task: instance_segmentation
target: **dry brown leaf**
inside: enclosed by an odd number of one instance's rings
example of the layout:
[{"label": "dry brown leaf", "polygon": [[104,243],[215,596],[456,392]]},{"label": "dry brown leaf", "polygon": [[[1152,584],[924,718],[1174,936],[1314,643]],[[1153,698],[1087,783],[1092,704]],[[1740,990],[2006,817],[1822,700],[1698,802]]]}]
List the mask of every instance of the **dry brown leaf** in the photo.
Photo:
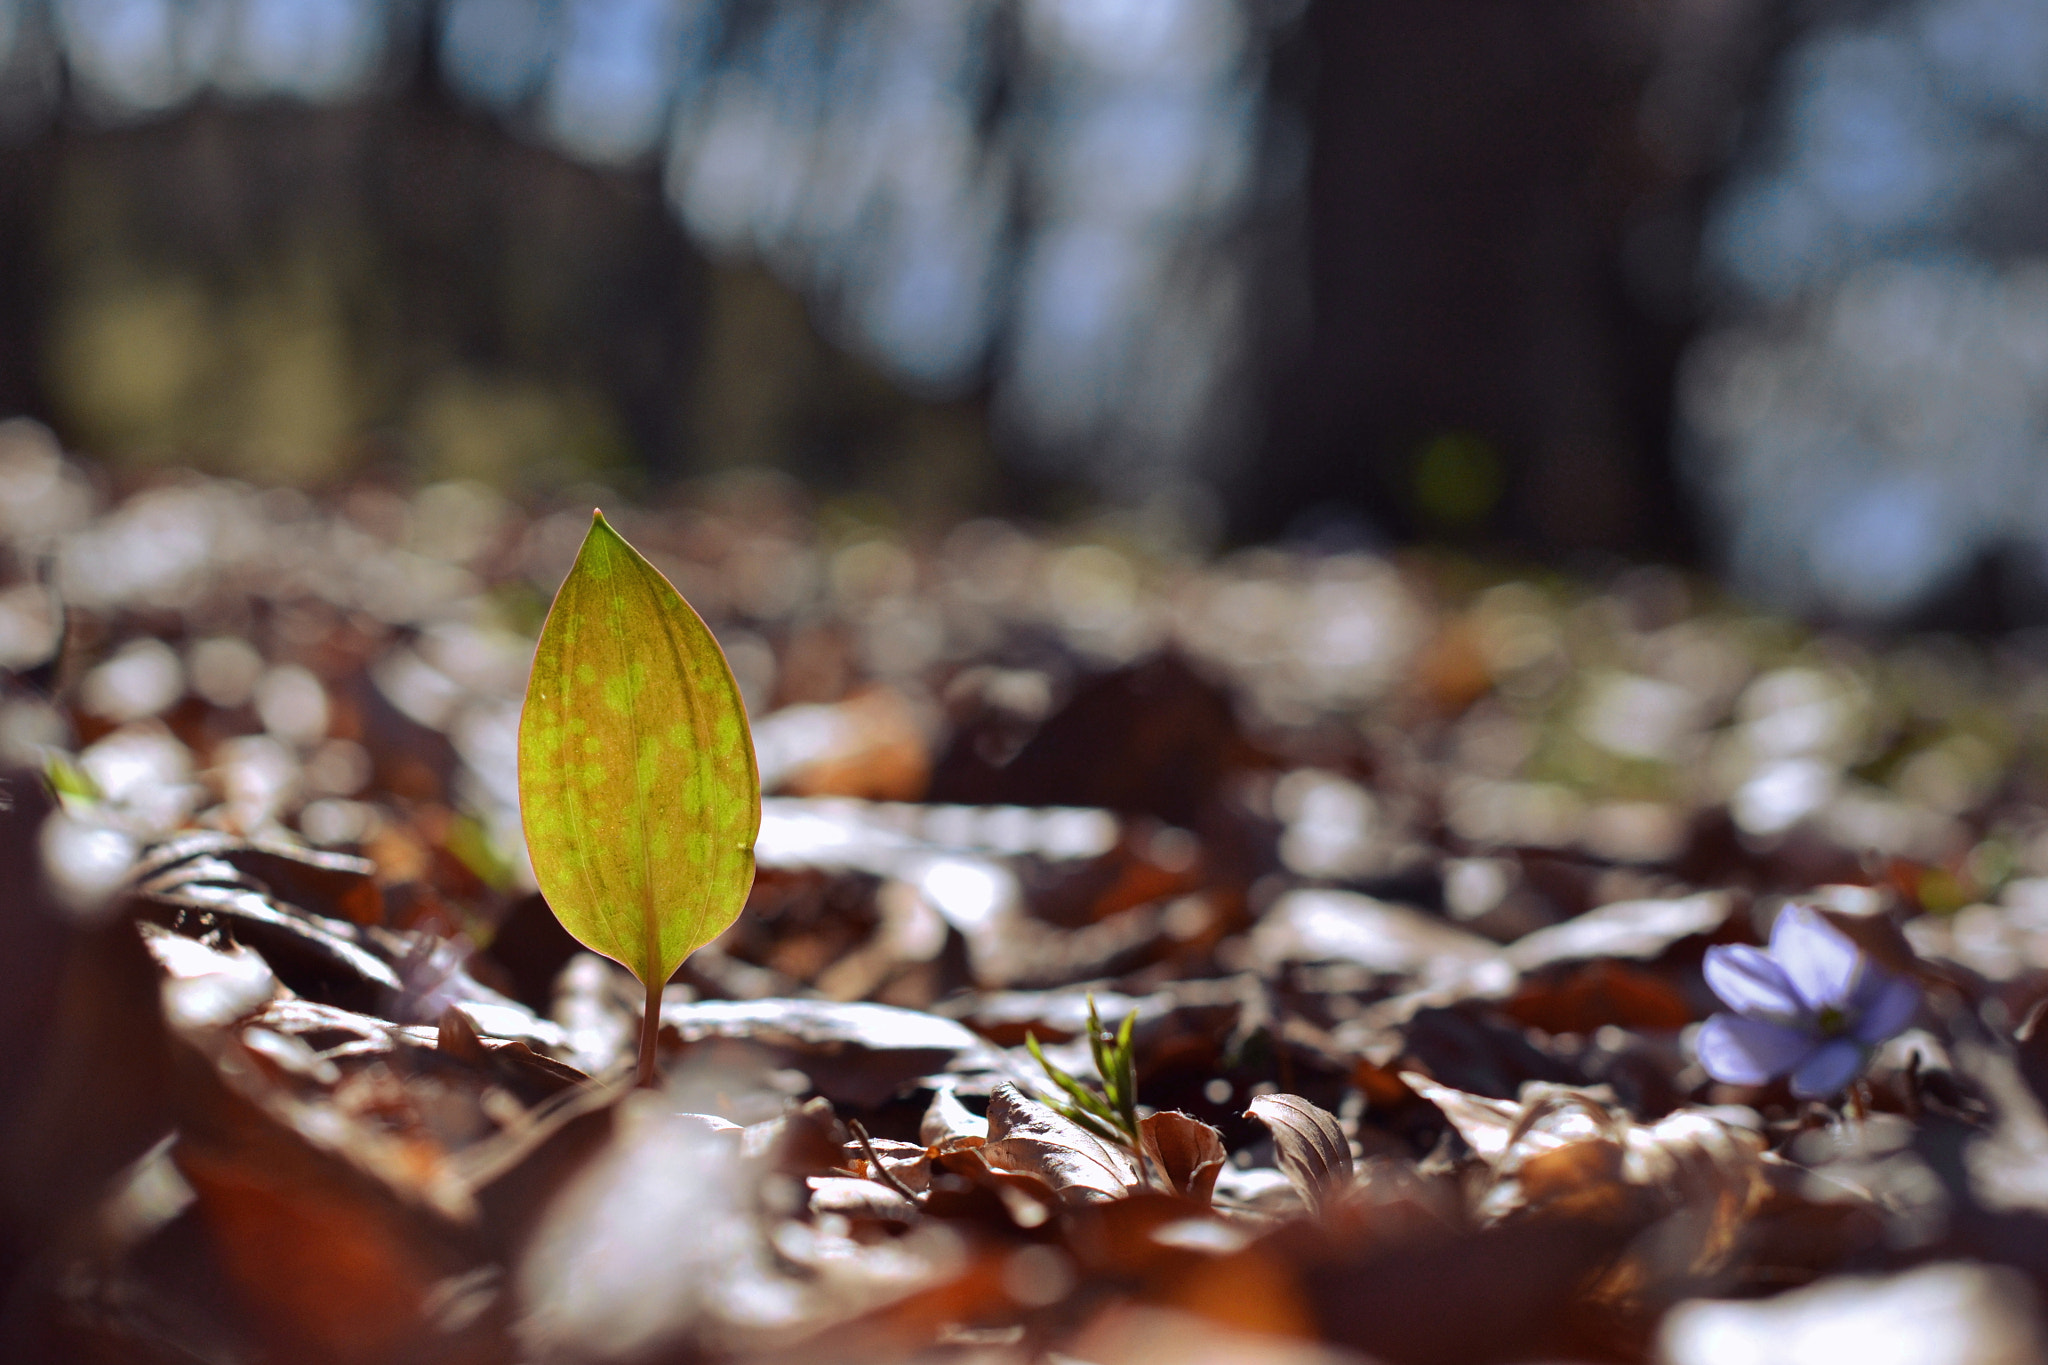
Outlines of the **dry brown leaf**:
[{"label": "dry brown leaf", "polygon": [[971,1137],[985,1140],[989,1131],[988,1120],[972,1113],[958,1098],[951,1083],[938,1088],[920,1124],[919,1137],[926,1145],[936,1147],[952,1139]]},{"label": "dry brown leaf", "polygon": [[[772,1170],[772,1152],[747,1153],[747,1138],[696,1115],[674,1114],[668,1097],[642,1090],[619,1104],[614,1139],[564,1185],[522,1251],[512,1280],[525,1313],[518,1326],[526,1359],[643,1360],[661,1343],[672,1343],[687,1357],[757,1358],[757,1352],[792,1350],[796,1359],[847,1358],[845,1352],[797,1346],[812,1335],[943,1280],[959,1270],[960,1239],[928,1228],[864,1245],[833,1219],[785,1219],[784,1179]],[[861,1222],[924,1222],[912,1204],[876,1182],[830,1176],[798,1187],[820,1212],[835,1212]]]},{"label": "dry brown leaf", "polygon": [[1347,1351],[1273,1333],[1238,1330],[1208,1318],[1153,1307],[1118,1304],[1091,1322],[1066,1351],[1072,1358],[1112,1365],[1367,1365],[1366,1359]]},{"label": "dry brown leaf", "polygon": [[744,1157],[766,1161],[771,1168],[784,1175],[803,1176],[842,1165],[841,1153],[847,1140],[847,1128],[837,1118],[829,1101],[815,1097],[780,1115],[745,1127],[740,1134],[740,1149]]},{"label": "dry brown leaf", "polygon": [[[1015,1227],[1030,1230],[1046,1224],[1060,1200],[1048,1183],[1037,1174],[995,1166],[984,1155],[985,1139],[970,1136],[950,1139],[936,1148],[936,1160],[943,1169],[993,1196]],[[936,1188],[926,1198],[927,1207],[941,1213],[957,1213],[963,1205],[953,1197],[954,1191]]]},{"label": "dry brown leaf", "polygon": [[1498,994],[1512,987],[1515,977],[1496,944],[1447,921],[1414,908],[1339,889],[1303,888],[1287,892],[1261,917],[1251,936],[1252,951],[1257,961],[1272,967],[1288,962],[1350,962],[1376,973],[1414,976],[1429,985]]},{"label": "dry brown leaf", "polygon": [[925,1144],[870,1138],[865,1149],[859,1141],[845,1142],[840,1149],[839,1167],[871,1179],[886,1180],[867,1158],[870,1149],[886,1174],[914,1193],[921,1193],[929,1187],[933,1150]]},{"label": "dry brown leaf", "polygon": [[1555,963],[1606,958],[1653,960],[1682,938],[1713,933],[1727,920],[1732,902],[1727,893],[1715,891],[1689,897],[1615,902],[1524,936],[1504,950],[1507,960],[1524,973]]},{"label": "dry brown leaf", "polygon": [[1255,1098],[1245,1114],[1263,1123],[1273,1136],[1280,1166],[1304,1197],[1310,1208],[1320,1214],[1339,1198],[1354,1180],[1354,1167],[1349,1145],[1335,1116],[1304,1098],[1289,1094],[1274,1094]]},{"label": "dry brown leaf", "polygon": [[753,1000],[669,1001],[662,1008],[663,1033],[673,1029],[685,1044],[714,1039],[735,1039],[758,1045],[778,1057],[778,1064],[802,1069],[829,1100],[861,1108],[878,1107],[908,1083],[928,1075],[987,1067],[994,1054],[981,1039],[956,1022],[920,1011],[872,1003],[783,998]]},{"label": "dry brown leaf", "polygon": [[1525,980],[1515,995],[1502,1006],[1504,1013],[1518,1022],[1553,1033],[1591,1034],[1607,1024],[1629,1029],[1677,1031],[1694,1020],[1696,1011],[1674,984],[1650,970],[1607,959],[1550,969]]},{"label": "dry brown leaf", "polygon": [[882,801],[920,800],[930,779],[931,759],[920,715],[899,691],[877,684],[836,703],[787,709],[763,720],[763,785],[806,797],[844,796]]},{"label": "dry brown leaf", "polygon": [[1151,1114],[1139,1122],[1145,1153],[1177,1193],[1207,1205],[1211,1199],[1216,1181],[1227,1156],[1219,1130],[1178,1110]]},{"label": "dry brown leaf", "polygon": [[1492,1175],[1475,1193],[1473,1213],[1487,1226],[1529,1215],[1569,1216],[1601,1225],[1657,1226],[1656,1237],[1638,1239],[1638,1251],[1609,1276],[1609,1288],[1624,1291],[1712,1272],[1725,1262],[1741,1229],[1768,1192],[1763,1138],[1709,1114],[1683,1109],[1652,1124],[1638,1124],[1598,1094],[1557,1084],[1531,1083],[1518,1103],[1492,1099],[1445,1087],[1414,1073],[1402,1073],[1404,1082],[1439,1107]]},{"label": "dry brown leaf", "polygon": [[432,1292],[436,1282],[476,1271],[472,1231],[461,1225],[474,1219],[473,1191],[440,1148],[421,1135],[377,1132],[374,1121],[353,1117],[320,1089],[275,1082],[257,1054],[228,1030],[181,1029],[176,1072],[180,1103],[180,1138],[171,1155],[196,1197],[196,1213],[224,1270],[283,1358],[368,1365],[430,1350],[472,1360],[478,1341],[471,1318],[448,1322]]},{"label": "dry brown leaf", "polygon": [[996,1086],[989,1105],[989,1140],[978,1152],[991,1167],[1038,1178],[1066,1205],[1121,1199],[1140,1183],[1131,1155],[1098,1139],[1044,1104],[1023,1094],[1016,1086],[1006,1083]]},{"label": "dry brown leaf", "polygon": [[918,1221],[920,1214],[916,1204],[899,1192],[876,1180],[841,1176],[807,1176],[810,1209],[813,1214],[832,1213],[857,1221],[883,1222],[907,1225]]},{"label": "dry brown leaf", "polygon": [[480,1036],[465,1015],[451,1004],[442,1013],[437,1024],[436,1045],[438,1050],[462,1062],[477,1066],[487,1065],[488,1053]]},{"label": "dry brown leaf", "polygon": [[358,924],[377,924],[383,921],[383,897],[377,883],[377,865],[368,859],[335,852],[310,849],[279,840],[238,836],[215,830],[186,831],[152,847],[133,872],[138,882],[151,882],[168,874],[174,882],[179,865],[207,858],[226,865],[261,890],[314,914],[346,919]]},{"label": "dry brown leaf", "polygon": [[263,1163],[244,1150],[225,1154],[189,1146],[178,1149],[179,1170],[197,1194],[199,1212],[226,1271],[262,1321],[274,1344],[289,1356],[353,1365],[392,1360],[411,1352],[450,1345],[435,1322],[430,1292],[436,1281],[464,1268],[445,1241],[422,1231],[409,1213],[354,1186],[349,1175],[309,1154]]},{"label": "dry brown leaf", "polygon": [[36,837],[51,805],[39,776],[0,771],[0,993],[0,1096],[0,1262],[15,1268],[37,1243],[78,1215],[96,1197],[101,1185],[150,1149],[173,1122],[168,1044],[156,997],[155,972],[125,913],[116,905],[97,924],[67,919],[35,868]]}]

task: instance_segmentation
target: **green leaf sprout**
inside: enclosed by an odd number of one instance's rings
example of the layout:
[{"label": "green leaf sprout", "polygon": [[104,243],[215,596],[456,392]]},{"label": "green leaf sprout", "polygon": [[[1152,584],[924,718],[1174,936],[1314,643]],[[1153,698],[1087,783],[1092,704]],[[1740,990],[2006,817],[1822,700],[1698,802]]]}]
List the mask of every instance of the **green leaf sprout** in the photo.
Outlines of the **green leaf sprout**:
[{"label": "green leaf sprout", "polygon": [[581,943],[631,970],[647,992],[639,1048],[638,1084],[654,1084],[662,986],[688,955],[723,932],[739,914],[752,884],[761,808],[759,783],[745,705],[717,640],[675,588],[598,514],[542,628],[523,706],[519,738],[519,786],[523,827],[537,883],[564,928]]},{"label": "green leaf sprout", "polygon": [[1146,1154],[1138,1109],[1132,1037],[1137,1011],[1130,1011],[1113,1034],[1103,1025],[1091,992],[1087,997],[1088,1037],[1092,1058],[1101,1083],[1092,1086],[1064,1071],[1047,1058],[1034,1034],[1027,1032],[1026,1046],[1049,1078],[1068,1098],[1046,1097],[1047,1105],[1101,1139],[1128,1147],[1147,1186],[1152,1183],[1152,1174]]}]

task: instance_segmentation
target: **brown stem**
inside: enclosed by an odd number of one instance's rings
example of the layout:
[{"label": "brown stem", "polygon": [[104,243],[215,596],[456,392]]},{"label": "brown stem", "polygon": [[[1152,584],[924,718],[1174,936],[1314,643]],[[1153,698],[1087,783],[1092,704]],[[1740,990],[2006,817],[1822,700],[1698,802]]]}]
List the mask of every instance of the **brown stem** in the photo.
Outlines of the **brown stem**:
[{"label": "brown stem", "polygon": [[655,1088],[658,1084],[658,1041],[661,1011],[662,982],[648,982],[639,1039],[637,1088]]},{"label": "brown stem", "polygon": [[848,1126],[865,1155],[871,1176],[903,1196],[914,1205],[922,1207],[922,1200],[892,1171],[885,1166],[874,1148],[865,1127],[857,1120],[849,1120]]}]

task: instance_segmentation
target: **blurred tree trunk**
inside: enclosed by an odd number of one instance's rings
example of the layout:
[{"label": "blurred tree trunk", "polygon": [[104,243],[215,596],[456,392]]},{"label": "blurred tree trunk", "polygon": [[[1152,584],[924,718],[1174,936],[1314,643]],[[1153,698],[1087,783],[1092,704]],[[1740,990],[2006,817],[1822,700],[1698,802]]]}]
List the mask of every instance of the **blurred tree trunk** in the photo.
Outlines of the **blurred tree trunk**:
[{"label": "blurred tree trunk", "polygon": [[1240,535],[1270,536],[1307,510],[1356,510],[1382,534],[1503,537],[1541,551],[1615,551],[1688,559],[1696,544],[1671,461],[1670,426],[1675,365],[1696,324],[1692,278],[1701,205],[1718,176],[1742,94],[1770,45],[1762,5],[1681,0],[1654,6],[1611,0],[1569,7],[1529,0],[1316,0],[1290,60],[1301,65],[1312,145],[1307,208],[1308,336],[1276,377],[1263,450],[1237,499]]}]

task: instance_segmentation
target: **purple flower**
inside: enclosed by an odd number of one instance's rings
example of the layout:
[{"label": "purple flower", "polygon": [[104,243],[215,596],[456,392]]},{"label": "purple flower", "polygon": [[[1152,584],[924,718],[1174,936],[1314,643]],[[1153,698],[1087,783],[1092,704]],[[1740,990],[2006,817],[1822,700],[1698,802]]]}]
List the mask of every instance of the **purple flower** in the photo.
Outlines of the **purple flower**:
[{"label": "purple flower", "polygon": [[1810,907],[1792,905],[1783,910],[1774,924],[1768,951],[1744,945],[1709,948],[1703,965],[1707,983],[1732,1011],[1714,1014],[1700,1029],[1696,1045],[1699,1060],[1710,1076],[1727,1083],[1755,1086],[1789,1073],[1793,1093],[1802,1098],[1825,1098],[1839,1093],[1860,1074],[1874,1048],[1908,1024],[1919,1003],[1919,991],[1910,981],[1871,964],[1848,937]]}]

